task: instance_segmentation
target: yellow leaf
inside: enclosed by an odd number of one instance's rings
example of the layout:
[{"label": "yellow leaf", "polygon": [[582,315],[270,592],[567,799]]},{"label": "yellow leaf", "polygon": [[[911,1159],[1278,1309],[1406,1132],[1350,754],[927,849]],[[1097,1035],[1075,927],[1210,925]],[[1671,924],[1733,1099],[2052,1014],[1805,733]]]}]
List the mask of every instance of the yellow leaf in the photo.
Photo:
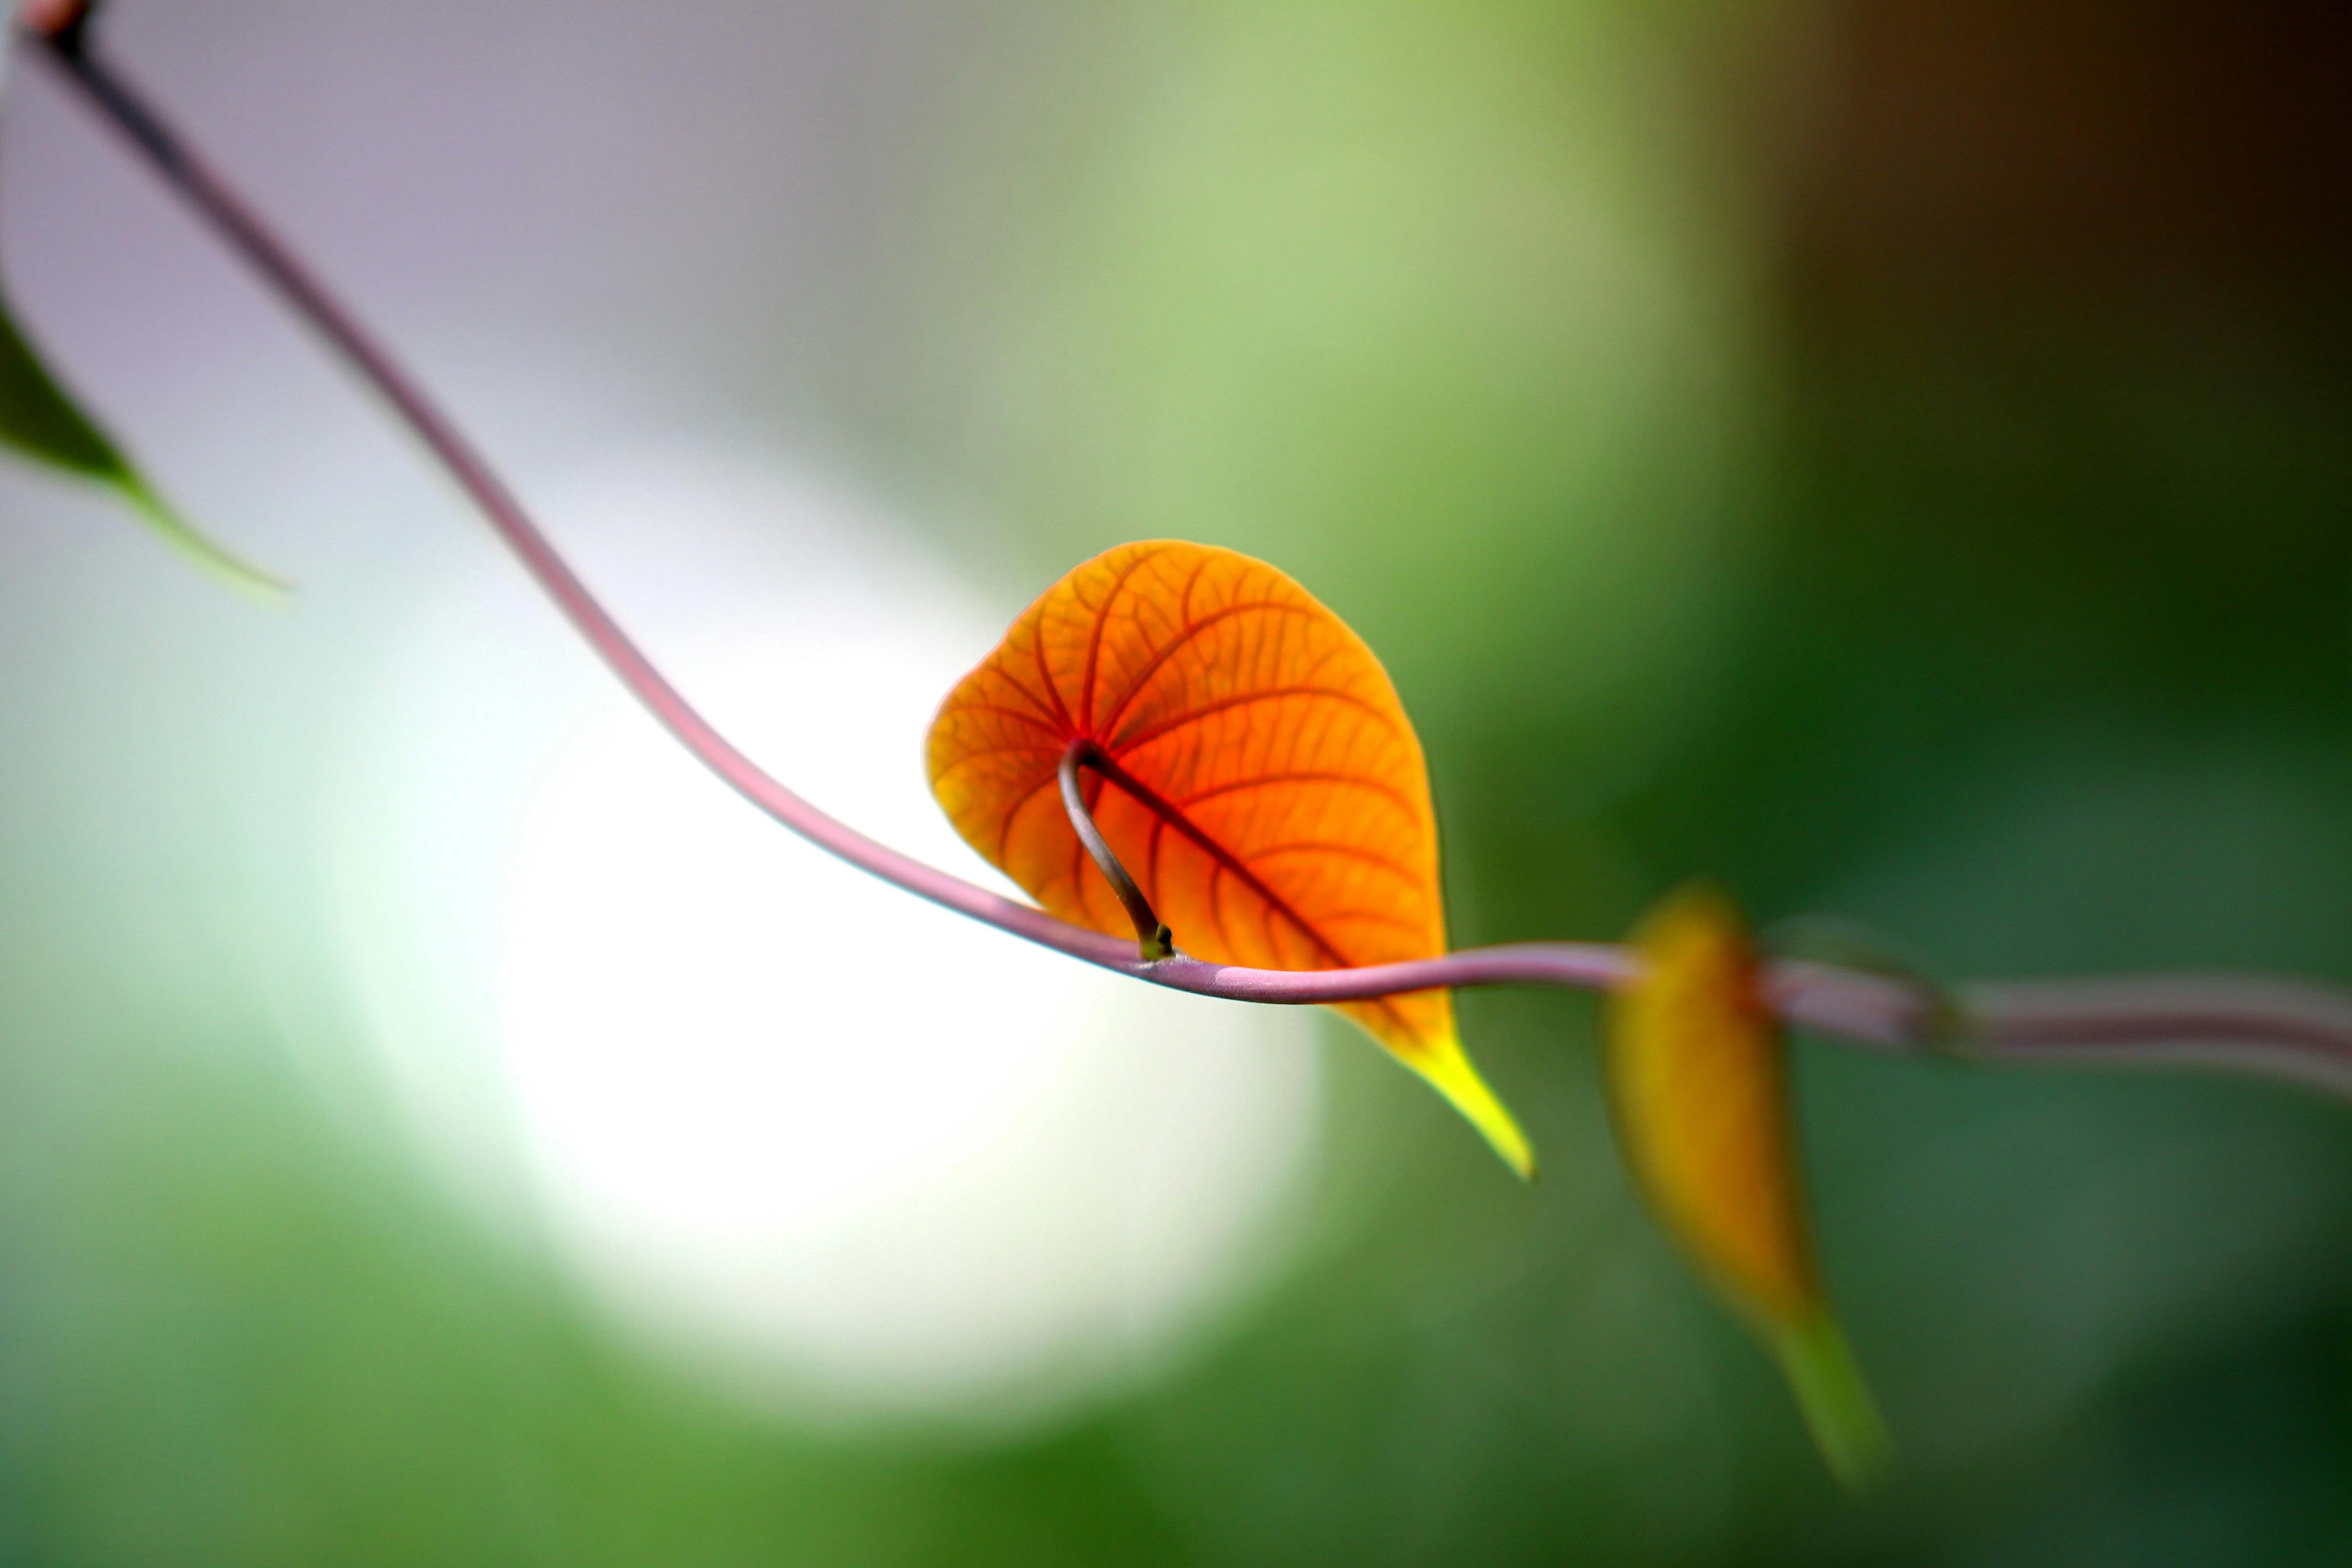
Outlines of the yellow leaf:
[{"label": "yellow leaf", "polygon": [[1613,993],[1608,1009],[1604,1061],[1612,1109],[1625,1154],[1653,1210],[1706,1276],[1759,1331],[1781,1364],[1824,1456],[1843,1482],[1859,1487],[1884,1465],[1887,1445],[1882,1422],[1822,1289],[1808,1230],[1788,1094],[1785,1042],[1761,989],[1760,967],[1739,914],[1727,899],[1707,887],[1677,891],[1647,917],[1632,939],[1640,972]]}]

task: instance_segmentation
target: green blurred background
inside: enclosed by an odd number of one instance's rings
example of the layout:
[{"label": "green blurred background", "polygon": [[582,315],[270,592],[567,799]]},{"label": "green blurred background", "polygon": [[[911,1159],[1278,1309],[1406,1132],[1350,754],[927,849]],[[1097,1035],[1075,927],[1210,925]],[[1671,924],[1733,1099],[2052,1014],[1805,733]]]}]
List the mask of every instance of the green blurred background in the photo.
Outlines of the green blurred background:
[{"label": "green blurred background", "polygon": [[[2316,1],[1312,4],[1289,0],[833,5],[118,1],[118,52],[414,357],[525,488],[652,428],[783,453],[877,498],[929,557],[1004,614],[1094,550],[1160,533],[1225,542],[1280,563],[1353,622],[1389,662],[1433,757],[1456,943],[1612,935],[1684,876],[1717,875],[1765,921],[1839,913],[1952,978],[2239,966],[2352,982],[2352,25]],[[383,647],[418,623],[443,561],[506,570],[414,457],[59,91],[12,66],[0,251],[26,324],[198,521],[304,585],[301,609],[272,618],[189,574],[97,499],[14,469],[0,478],[0,1561],[30,1563],[2317,1563],[2352,1560],[2352,1110],[2251,1082],[1895,1063],[1801,1041],[1801,1111],[1826,1268],[1902,1457],[1883,1493],[1857,1502],[1830,1485],[1770,1368],[1685,1272],[1627,1193],[1595,1090],[1589,999],[1499,992],[1463,999],[1466,1037],[1545,1152],[1544,1183],[1522,1190],[1411,1081],[1334,1023],[1319,1045],[1323,1135],[1257,1282],[1144,1372],[1007,1426],[804,1419],[628,1333],[530,1224],[488,1220],[384,1088],[314,825],[338,811],[326,734],[364,721]],[[492,631],[526,661],[575,658],[521,595]]]}]

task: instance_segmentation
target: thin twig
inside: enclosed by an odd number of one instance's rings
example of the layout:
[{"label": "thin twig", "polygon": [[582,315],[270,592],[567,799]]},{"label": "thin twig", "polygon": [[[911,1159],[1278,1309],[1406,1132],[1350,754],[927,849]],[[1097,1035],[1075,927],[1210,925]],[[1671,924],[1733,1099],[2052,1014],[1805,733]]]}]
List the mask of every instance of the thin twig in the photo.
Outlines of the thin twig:
[{"label": "thin twig", "polygon": [[[26,24],[24,39],[131,140],[146,160],[389,405],[455,479],[545,592],[619,679],[691,753],[760,809],[827,852],[907,891],[1076,959],[1167,987],[1239,1001],[1301,1005],[1360,1000],[1414,990],[1519,984],[1591,990],[1615,986],[1633,973],[1633,959],[1612,943],[1539,942],[1465,950],[1429,959],[1348,969],[1281,972],[1219,965],[1179,954],[1150,960],[1126,940],[1076,926],[913,859],[831,817],[764,772],[701,717],[604,609],[449,417],[323,282],[115,68],[101,59],[75,6],[52,8],[68,21],[52,33]],[[1769,969],[1772,1003],[1790,1023],[1896,1055],[1948,1052],[1983,1061],[2073,1061],[2210,1066],[2281,1077],[2352,1096],[2352,997],[2307,984],[2231,977],[2162,977],[1979,985],[1958,993],[1962,1027],[1948,1026],[1948,1000],[1901,978],[1787,961]]]}]

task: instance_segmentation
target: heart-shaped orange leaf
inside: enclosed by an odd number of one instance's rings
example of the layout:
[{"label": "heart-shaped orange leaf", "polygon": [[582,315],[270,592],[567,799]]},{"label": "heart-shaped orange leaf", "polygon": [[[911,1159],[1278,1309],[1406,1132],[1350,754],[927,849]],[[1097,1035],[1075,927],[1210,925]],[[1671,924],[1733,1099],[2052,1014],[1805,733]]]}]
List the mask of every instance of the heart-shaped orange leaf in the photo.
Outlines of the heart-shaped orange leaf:
[{"label": "heart-shaped orange leaf", "polygon": [[[1127,934],[1131,919],[1072,826],[1057,788],[1060,762],[1074,742],[1093,742],[1112,766],[1083,775],[1085,800],[1102,835],[1186,953],[1210,962],[1282,970],[1327,969],[1432,957],[1446,951],[1434,820],[1423,752],[1387,674],[1367,645],[1340,619],[1276,568],[1234,552],[1180,541],[1122,545],[1076,568],[1031,605],[995,650],[950,693],[929,731],[927,760],[934,792],[961,835],[1055,916],[1095,930]],[[1339,1007],[1446,1096],[1523,1175],[1533,1172],[1528,1142],[1461,1050],[1449,992],[1433,989]]]}]

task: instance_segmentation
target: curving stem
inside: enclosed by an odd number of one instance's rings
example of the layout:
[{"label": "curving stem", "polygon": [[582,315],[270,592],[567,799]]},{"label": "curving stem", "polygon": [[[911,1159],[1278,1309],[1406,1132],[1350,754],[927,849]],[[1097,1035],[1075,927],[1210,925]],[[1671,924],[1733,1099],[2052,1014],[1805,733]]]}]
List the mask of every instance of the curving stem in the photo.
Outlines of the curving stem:
[{"label": "curving stem", "polygon": [[1175,951],[1170,928],[1159,920],[1144,893],[1128,872],[1097,826],[1086,803],[1079,776],[1080,768],[1099,766],[1105,755],[1092,739],[1073,740],[1059,763],[1058,774],[1062,800],[1074,830],[1135,925],[1139,954],[1144,962],[1152,963],[1173,957]]},{"label": "curving stem", "polygon": [[[595,599],[451,419],[284,241],[95,48],[86,0],[33,0],[19,11],[22,37],[118,129],[217,234],[391,405],[618,679],[698,761],[773,819],[835,856],[907,891],[1068,956],[1163,986],[1239,1001],[1297,1005],[1360,1000],[1422,989],[1514,984],[1597,990],[1619,985],[1634,973],[1633,957],[1615,944],[1551,942],[1458,951],[1430,959],[1341,970],[1276,971],[1218,965],[1152,947],[1168,934],[1097,835],[1074,786],[1080,764],[1150,805],[1108,756],[1064,757],[1062,781],[1072,820],[1137,921],[1141,946],[1067,922],[914,859],[830,816],[765,772],[699,715]],[[2352,1099],[2352,996],[2301,983],[2237,977],[2164,976],[1962,986],[1954,1000],[1901,978],[1798,961],[1772,963],[1767,984],[1774,1007],[1788,1023],[1895,1055],[1951,1055],[1989,1062],[2063,1061],[2216,1067],[2318,1086]]]}]

